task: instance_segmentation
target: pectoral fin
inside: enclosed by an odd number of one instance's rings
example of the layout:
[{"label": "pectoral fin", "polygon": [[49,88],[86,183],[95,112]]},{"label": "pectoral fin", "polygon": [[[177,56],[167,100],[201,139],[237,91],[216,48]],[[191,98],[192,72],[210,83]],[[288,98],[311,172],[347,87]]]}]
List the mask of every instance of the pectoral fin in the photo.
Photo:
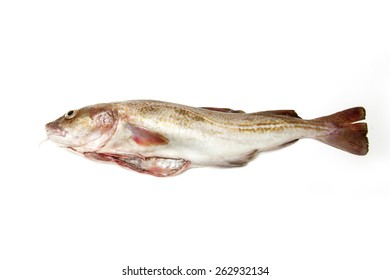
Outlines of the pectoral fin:
[{"label": "pectoral fin", "polygon": [[161,145],[165,145],[169,142],[167,138],[161,134],[152,131],[142,127],[136,125],[128,124],[127,123],[127,127],[131,132],[131,138],[139,145],[146,146]]}]

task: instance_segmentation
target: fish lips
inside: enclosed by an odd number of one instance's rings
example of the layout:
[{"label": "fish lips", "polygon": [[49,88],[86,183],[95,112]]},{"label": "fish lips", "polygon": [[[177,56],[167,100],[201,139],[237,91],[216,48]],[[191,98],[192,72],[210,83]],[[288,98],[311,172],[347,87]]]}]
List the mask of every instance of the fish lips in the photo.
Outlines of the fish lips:
[{"label": "fish lips", "polygon": [[50,122],[45,125],[46,132],[49,138],[52,136],[66,137],[67,133],[67,131],[59,126],[56,122]]}]

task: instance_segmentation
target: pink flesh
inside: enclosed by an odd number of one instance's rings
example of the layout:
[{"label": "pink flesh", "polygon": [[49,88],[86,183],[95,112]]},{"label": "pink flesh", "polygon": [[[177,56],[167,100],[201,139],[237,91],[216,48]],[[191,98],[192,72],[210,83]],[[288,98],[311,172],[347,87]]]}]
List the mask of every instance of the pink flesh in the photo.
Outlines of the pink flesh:
[{"label": "pink flesh", "polygon": [[152,157],[144,158],[139,156],[129,155],[127,156],[123,155],[88,152],[83,154],[88,158],[99,161],[112,162],[128,169],[134,170],[138,172],[153,175],[159,177],[164,177],[177,175],[189,168],[190,162],[186,160],[182,159],[176,159],[164,158]]}]

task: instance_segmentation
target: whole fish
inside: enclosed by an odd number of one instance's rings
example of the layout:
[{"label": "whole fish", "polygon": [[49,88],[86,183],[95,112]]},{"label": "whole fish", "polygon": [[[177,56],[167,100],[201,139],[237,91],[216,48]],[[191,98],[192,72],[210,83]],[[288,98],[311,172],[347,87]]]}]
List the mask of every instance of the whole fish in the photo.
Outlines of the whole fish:
[{"label": "whole fish", "polygon": [[179,174],[190,167],[201,166],[233,167],[244,166],[260,152],[278,149],[303,138],[314,138],[339,149],[358,155],[364,155],[368,153],[367,123],[359,122],[365,118],[365,109],[361,107],[352,108],[331,115],[310,120],[301,119],[294,110],[282,110],[247,113],[243,111],[224,108],[202,107],[198,108],[160,101],[142,100],[100,104],[68,111],[65,115],[45,125],[48,138],[61,146],[68,148],[93,160],[111,162],[132,170],[157,176],[170,176]]}]

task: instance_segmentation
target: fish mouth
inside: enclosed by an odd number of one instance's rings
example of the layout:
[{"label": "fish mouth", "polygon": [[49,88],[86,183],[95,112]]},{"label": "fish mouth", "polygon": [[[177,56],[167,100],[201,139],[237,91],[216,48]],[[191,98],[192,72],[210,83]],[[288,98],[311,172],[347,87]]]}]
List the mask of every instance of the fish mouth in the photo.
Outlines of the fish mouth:
[{"label": "fish mouth", "polygon": [[45,125],[46,132],[49,137],[52,136],[56,136],[65,137],[67,133],[66,130],[65,130],[61,128],[54,122],[51,122]]}]

